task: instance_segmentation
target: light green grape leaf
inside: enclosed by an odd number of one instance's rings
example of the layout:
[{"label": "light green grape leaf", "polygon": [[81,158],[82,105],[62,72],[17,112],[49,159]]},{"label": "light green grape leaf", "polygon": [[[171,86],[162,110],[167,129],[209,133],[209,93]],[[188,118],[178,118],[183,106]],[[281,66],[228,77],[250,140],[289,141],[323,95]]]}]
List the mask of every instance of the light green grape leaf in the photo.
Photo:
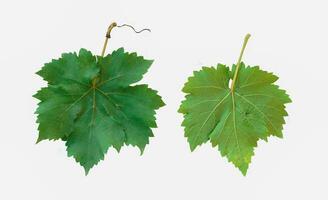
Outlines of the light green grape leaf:
[{"label": "light green grape leaf", "polygon": [[[221,155],[227,157],[245,176],[255,150],[254,149],[260,139],[267,141],[268,136],[273,136],[282,137],[282,130],[285,123],[284,117],[288,115],[284,105],[292,101],[286,93],[286,92],[273,83],[277,82],[278,77],[272,74],[262,70],[257,66],[246,66],[241,61],[241,57],[248,39],[250,35],[246,35],[244,45],[237,66],[233,65],[230,70],[228,66],[219,63],[216,67],[204,67],[199,71],[194,72],[193,76],[189,77],[182,90],[187,94],[178,111],[184,115],[184,119],[182,123],[184,127],[185,133],[192,151],[197,147],[209,141],[215,147],[220,151]],[[230,82],[234,82],[234,86],[229,86]],[[236,70],[239,75],[234,77]]]}]

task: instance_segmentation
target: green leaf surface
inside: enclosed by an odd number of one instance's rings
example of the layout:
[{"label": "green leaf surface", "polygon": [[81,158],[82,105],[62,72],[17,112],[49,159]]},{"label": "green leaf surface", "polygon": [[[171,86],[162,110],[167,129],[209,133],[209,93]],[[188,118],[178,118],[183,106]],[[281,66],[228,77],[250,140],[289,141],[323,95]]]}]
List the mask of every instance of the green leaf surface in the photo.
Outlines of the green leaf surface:
[{"label": "green leaf surface", "polygon": [[125,53],[122,47],[111,54],[104,57],[92,55],[88,50],[81,49],[78,55],[74,53],[62,54],[62,57],[47,64],[37,73],[48,82],[48,86],[40,90],[34,95],[40,102],[36,112],[38,116],[37,118],[39,134],[38,141],[47,140],[55,140],[60,139],[66,142],[68,156],[73,156],[84,168],[86,173],[103,158],[110,146],[119,151],[123,145],[130,145],[137,146],[142,153],[145,147],[149,142],[149,138],[153,136],[151,128],[156,128],[155,110],[165,105],[156,91],[151,89],[146,85],[130,85],[139,81],[147,71],[152,63],[152,60],[147,60],[135,53]]},{"label": "green leaf surface", "polygon": [[281,137],[284,122],[284,116],[288,116],[284,104],[292,102],[286,92],[273,83],[279,78],[273,74],[262,70],[258,67],[245,66],[242,62],[240,66],[234,90],[228,87],[236,68],[234,65],[231,70],[227,66],[220,64],[215,67],[204,67],[199,71],[194,72],[193,76],[189,78],[183,88],[183,92],[187,93],[186,98],[180,105],[179,112],[184,114],[184,120],[182,124],[185,128],[185,136],[188,140],[192,151],[198,146],[210,141],[213,147],[217,147],[222,156],[226,157],[245,175],[254,153],[254,149],[257,145],[258,139],[266,140],[271,135]]}]

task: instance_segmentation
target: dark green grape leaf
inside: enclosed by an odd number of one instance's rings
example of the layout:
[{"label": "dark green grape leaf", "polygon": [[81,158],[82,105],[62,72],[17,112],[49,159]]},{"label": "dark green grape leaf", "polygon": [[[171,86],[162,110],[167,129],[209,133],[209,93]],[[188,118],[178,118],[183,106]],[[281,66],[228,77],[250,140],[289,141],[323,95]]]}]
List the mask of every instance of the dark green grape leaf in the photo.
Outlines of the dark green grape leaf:
[{"label": "dark green grape leaf", "polygon": [[217,147],[222,156],[227,157],[245,176],[258,141],[261,139],[266,141],[269,136],[273,136],[282,137],[283,124],[285,123],[284,118],[287,114],[284,104],[292,102],[286,92],[273,83],[279,78],[273,74],[262,70],[258,67],[245,66],[244,63],[240,63],[240,67],[233,91],[229,85],[233,78],[236,68],[234,65],[230,71],[228,66],[220,64],[216,67],[203,67],[202,70],[194,72],[193,76],[189,78],[182,91],[187,93],[186,98],[180,105],[179,112],[184,114],[184,120],[182,124],[185,128],[185,136],[188,140],[192,151],[198,146],[210,141],[213,147]]},{"label": "dark green grape leaf", "polygon": [[137,146],[142,153],[149,142],[149,138],[153,136],[151,128],[156,128],[155,110],[165,105],[156,91],[151,89],[146,85],[131,85],[141,80],[143,76],[151,65],[153,61],[144,59],[135,53],[125,53],[122,47],[111,54],[104,57],[91,55],[92,53],[84,49],[80,50],[78,55],[75,53],[70,53],[62,54],[62,57],[47,64],[37,73],[48,82],[48,86],[40,90],[34,95],[40,102],[36,112],[38,116],[37,118],[39,134],[38,141],[47,140],[56,140],[60,139],[66,142],[68,156],[72,156],[84,167],[86,175],[91,168],[103,159],[109,147],[113,147],[119,152],[123,145],[128,145]]}]

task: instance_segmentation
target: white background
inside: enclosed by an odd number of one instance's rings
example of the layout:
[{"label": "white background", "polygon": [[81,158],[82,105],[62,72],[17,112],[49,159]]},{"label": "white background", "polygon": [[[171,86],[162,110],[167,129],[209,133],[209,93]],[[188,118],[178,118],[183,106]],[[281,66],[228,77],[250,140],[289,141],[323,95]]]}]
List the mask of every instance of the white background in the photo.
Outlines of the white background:
[{"label": "white background", "polygon": [[[53,1],[37,0],[22,1],[12,0],[0,0],[0,89],[1,93],[0,104],[0,200],[32,199],[36,200],[69,199],[87,200],[92,199],[138,200],[201,199],[328,199],[327,182],[328,178],[327,85],[328,8],[327,1],[278,0],[270,1],[259,0],[235,1],[231,0],[221,1],[184,1],[106,0],[79,1],[57,0]],[[111,149],[104,160],[94,167],[86,178],[82,167],[66,156],[64,143],[44,141],[36,146],[37,130],[35,111],[38,101],[31,96],[46,83],[34,73],[53,58],[58,58],[62,52],[78,51],[83,46],[98,55],[102,47],[106,28],[113,21],[134,25],[137,29],[146,27],[152,29],[151,33],[134,34],[129,28],[114,29],[107,53],[122,46],[129,51],[135,51],[147,58],[156,59],[143,81],[160,92],[167,105],[157,113],[159,128],[154,130],[155,136],[147,147],[143,156],[139,156],[139,151],[131,147],[124,147],[120,154]],[[271,71],[280,77],[278,84],[288,91],[294,102],[286,107],[289,113],[284,130],[284,139],[270,138],[268,143],[260,142],[246,177],[207,143],[192,153],[183,135],[182,116],[176,112],[184,95],[181,89],[188,76],[205,65],[215,65],[219,62],[229,64],[236,62],[244,36],[248,32],[252,34],[243,59],[248,65],[259,65],[265,70]]]}]

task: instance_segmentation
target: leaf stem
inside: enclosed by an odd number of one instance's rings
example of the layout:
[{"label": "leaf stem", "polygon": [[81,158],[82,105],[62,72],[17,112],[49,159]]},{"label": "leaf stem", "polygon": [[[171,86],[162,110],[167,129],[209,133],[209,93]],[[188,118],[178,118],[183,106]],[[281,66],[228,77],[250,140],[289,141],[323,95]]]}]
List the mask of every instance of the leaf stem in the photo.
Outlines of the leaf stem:
[{"label": "leaf stem", "polygon": [[107,30],[105,41],[103,47],[101,55],[103,57],[105,53],[108,42],[108,41],[111,36],[110,34],[113,28],[117,26],[117,24],[118,23],[114,22],[111,24],[110,25]]},{"label": "leaf stem", "polygon": [[116,27],[128,27],[132,29],[135,33],[140,33],[144,31],[152,32],[151,31],[151,30],[147,28],[145,28],[141,30],[137,31],[134,27],[128,24],[117,25],[117,24],[118,23],[114,22],[111,24],[110,25],[107,30],[105,41],[103,47],[101,55],[103,57],[105,53],[107,47],[108,41],[111,36],[110,34],[113,28]]},{"label": "leaf stem", "polygon": [[231,85],[231,92],[234,92],[235,83],[237,78],[237,74],[238,74],[242,58],[245,48],[249,39],[251,35],[249,33],[247,34],[246,35],[244,39],[243,45],[238,59],[234,75]]}]

